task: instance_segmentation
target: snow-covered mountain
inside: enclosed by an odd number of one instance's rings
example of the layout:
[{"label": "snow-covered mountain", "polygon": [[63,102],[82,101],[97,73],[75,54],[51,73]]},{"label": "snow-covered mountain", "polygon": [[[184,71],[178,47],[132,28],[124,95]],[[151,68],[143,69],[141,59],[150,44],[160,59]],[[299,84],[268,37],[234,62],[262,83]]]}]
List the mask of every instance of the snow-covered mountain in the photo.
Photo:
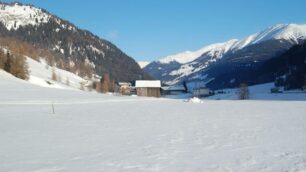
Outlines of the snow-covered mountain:
[{"label": "snow-covered mountain", "polygon": [[[101,76],[104,74],[109,74],[113,80],[124,81],[129,81],[137,79],[146,78],[146,76],[135,60],[123,52],[110,42],[99,37],[88,31],[80,29],[68,21],[62,19],[50,13],[43,9],[30,5],[26,5],[19,3],[4,3],[0,2],[0,37],[11,38],[22,41],[34,46],[37,51],[41,53],[40,56],[44,57],[48,56],[49,61],[54,61],[56,67],[67,70],[79,75],[83,75],[85,70],[91,71]],[[4,45],[2,41],[0,46],[6,47],[8,45]]]},{"label": "snow-covered mountain", "polygon": [[166,64],[175,61],[179,63],[183,64],[194,61],[196,59],[205,53],[208,53],[212,55],[216,54],[218,57],[230,50],[231,48],[238,40],[234,39],[224,43],[219,43],[210,45],[196,51],[187,51],[173,55],[168,56],[157,61],[163,64]]},{"label": "snow-covered mountain", "polygon": [[147,66],[150,62],[144,61],[138,61],[139,66],[143,69],[143,68]]},{"label": "snow-covered mountain", "polygon": [[47,23],[52,16],[46,13],[41,9],[28,5],[23,5],[16,3],[15,3],[11,5],[4,4],[0,4],[0,20],[5,26],[8,30],[12,29],[16,30],[21,26],[31,25],[33,26],[38,25],[42,23]]},{"label": "snow-covered mountain", "polygon": [[183,80],[198,79],[204,79],[207,77],[207,73],[203,72],[209,68],[212,68],[212,64],[220,63],[226,60],[230,60],[237,62],[247,61],[248,63],[252,59],[251,61],[258,63],[273,57],[277,54],[285,51],[294,45],[295,45],[306,39],[306,25],[290,24],[280,24],[270,27],[262,31],[251,35],[241,40],[235,39],[222,43],[212,44],[193,52],[189,51],[169,56],[153,62],[146,66],[144,70],[154,77],[162,80],[168,84],[173,84]]}]

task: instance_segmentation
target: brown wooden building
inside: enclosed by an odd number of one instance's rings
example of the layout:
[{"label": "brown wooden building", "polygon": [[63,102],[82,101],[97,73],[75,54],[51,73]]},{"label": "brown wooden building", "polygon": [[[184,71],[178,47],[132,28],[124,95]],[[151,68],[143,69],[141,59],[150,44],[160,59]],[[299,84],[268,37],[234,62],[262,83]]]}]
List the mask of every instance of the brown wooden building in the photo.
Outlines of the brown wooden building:
[{"label": "brown wooden building", "polygon": [[128,82],[120,82],[118,83],[119,87],[120,94],[125,95],[130,95],[131,94],[132,84]]},{"label": "brown wooden building", "polygon": [[135,84],[136,90],[137,90],[137,94],[138,96],[155,97],[160,97],[161,95],[161,81],[159,80],[137,80]]}]

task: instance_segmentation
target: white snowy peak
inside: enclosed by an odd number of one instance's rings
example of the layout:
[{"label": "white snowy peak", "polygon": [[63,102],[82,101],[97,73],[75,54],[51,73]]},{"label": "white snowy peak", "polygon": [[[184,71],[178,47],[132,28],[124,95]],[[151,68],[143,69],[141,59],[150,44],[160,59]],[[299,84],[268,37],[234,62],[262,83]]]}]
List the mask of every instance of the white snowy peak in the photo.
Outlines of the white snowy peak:
[{"label": "white snowy peak", "polygon": [[234,39],[227,42],[221,43],[212,44],[196,51],[192,52],[193,51],[188,51],[180,53],[173,55],[168,56],[159,60],[158,62],[163,63],[169,63],[175,61],[179,63],[184,64],[193,61],[202,55],[202,54],[207,53],[211,54],[211,55],[215,54],[215,55],[219,56],[228,51],[232,49],[230,48],[239,40]]},{"label": "white snowy peak", "polygon": [[38,25],[42,23],[47,23],[51,17],[51,15],[46,13],[41,9],[28,5],[23,5],[18,3],[8,4],[0,3],[0,22],[2,22],[7,29],[10,30],[12,29],[17,30],[20,26],[33,25],[33,26]]},{"label": "white snowy peak", "polygon": [[241,49],[247,46],[274,39],[279,40],[281,39],[290,41],[297,44],[299,39],[306,39],[306,26],[305,24],[301,25],[295,24],[279,24],[272,27],[270,27],[260,32],[251,35],[239,41],[235,44],[233,48],[236,49]]},{"label": "white snowy peak", "polygon": [[217,58],[221,58],[227,52],[231,50],[235,51],[246,47],[250,45],[257,44],[265,41],[274,39],[278,40],[282,39],[287,40],[295,44],[297,44],[300,39],[306,39],[306,25],[290,24],[279,24],[272,27],[270,27],[260,32],[251,35],[245,38],[240,40],[234,39],[227,42],[209,45],[203,48],[196,51],[188,51],[168,56],[157,61],[164,64],[166,64],[175,61],[179,63],[183,64],[191,62],[195,60],[202,55],[206,53],[213,56]]},{"label": "white snowy peak", "polygon": [[142,69],[147,66],[150,62],[144,61],[138,61],[138,64]]}]

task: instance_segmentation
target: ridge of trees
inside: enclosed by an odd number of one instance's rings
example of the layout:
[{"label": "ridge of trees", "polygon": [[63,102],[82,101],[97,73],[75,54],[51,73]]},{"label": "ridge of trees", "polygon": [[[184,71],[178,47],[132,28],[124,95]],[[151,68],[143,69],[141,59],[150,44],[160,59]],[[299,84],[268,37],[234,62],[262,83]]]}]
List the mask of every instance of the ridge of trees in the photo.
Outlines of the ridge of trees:
[{"label": "ridge of trees", "polygon": [[[34,45],[30,44],[30,43],[19,40],[15,38],[9,37],[0,37],[0,47],[2,47],[8,50],[10,50],[11,54],[18,59],[20,59],[20,56],[26,56],[38,61],[42,58],[46,60],[46,61],[49,65],[54,67],[55,66],[61,69],[69,71],[78,75],[83,78],[86,78],[91,79],[93,74],[94,74],[94,68],[89,64],[85,62],[80,62],[76,64],[71,65],[71,62],[68,60],[65,61],[52,52],[46,49],[38,48]],[[0,65],[0,67],[4,65],[3,63],[7,60],[11,59],[7,59],[6,55],[2,55]],[[12,64],[10,65],[14,65],[16,64]],[[4,69],[3,66],[2,69]],[[22,63],[24,62],[19,62]]]},{"label": "ridge of trees", "polygon": [[29,75],[28,66],[26,62],[26,60],[24,56],[17,54],[11,54],[10,52],[6,52],[6,55],[2,49],[0,49],[0,69],[2,69],[18,78],[25,80],[29,79]]}]

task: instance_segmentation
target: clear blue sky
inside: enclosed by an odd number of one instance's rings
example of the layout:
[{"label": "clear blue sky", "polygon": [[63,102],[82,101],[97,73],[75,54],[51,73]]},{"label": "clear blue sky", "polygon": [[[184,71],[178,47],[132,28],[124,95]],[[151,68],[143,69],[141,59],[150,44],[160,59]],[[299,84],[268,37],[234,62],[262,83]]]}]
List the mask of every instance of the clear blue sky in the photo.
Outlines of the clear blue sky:
[{"label": "clear blue sky", "polygon": [[[138,60],[142,60],[151,61],[164,56],[187,50],[195,50],[211,43],[222,42],[234,38],[241,38],[275,24],[284,23],[306,23],[306,0],[19,0],[23,3],[29,3],[41,7],[62,18],[70,21],[82,29],[86,29],[103,38],[112,42],[129,55]],[[7,0],[4,2],[11,2],[13,1]]]}]

